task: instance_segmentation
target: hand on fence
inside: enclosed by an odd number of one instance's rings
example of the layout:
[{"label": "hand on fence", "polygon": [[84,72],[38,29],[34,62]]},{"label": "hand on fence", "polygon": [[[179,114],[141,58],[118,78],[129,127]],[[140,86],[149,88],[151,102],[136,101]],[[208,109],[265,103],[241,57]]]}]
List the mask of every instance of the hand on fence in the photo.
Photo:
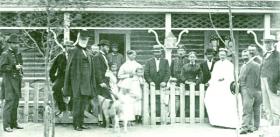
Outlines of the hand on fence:
[{"label": "hand on fence", "polygon": [[166,86],[166,82],[161,82],[160,85],[161,87],[165,87]]},{"label": "hand on fence", "polygon": [[70,101],[70,97],[64,97],[63,100],[67,105]]},{"label": "hand on fence", "polygon": [[152,82],[149,84],[155,86],[155,84],[156,83]]},{"label": "hand on fence", "polygon": [[189,81],[185,81],[185,85],[186,84],[192,85],[190,84],[196,84],[193,82]]}]

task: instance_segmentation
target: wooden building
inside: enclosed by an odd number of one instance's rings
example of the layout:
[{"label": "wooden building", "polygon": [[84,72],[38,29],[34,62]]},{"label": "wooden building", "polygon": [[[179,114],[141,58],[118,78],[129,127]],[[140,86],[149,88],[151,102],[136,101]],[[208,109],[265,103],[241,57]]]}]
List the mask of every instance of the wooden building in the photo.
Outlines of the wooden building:
[{"label": "wooden building", "polygon": [[[51,10],[51,29],[58,31],[61,30],[63,33],[64,40],[71,40],[75,41],[78,30],[83,29],[87,29],[90,37],[90,44],[98,43],[100,39],[107,39],[114,43],[118,43],[121,54],[130,49],[136,50],[138,54],[138,60],[143,63],[152,56],[151,52],[152,46],[157,44],[155,37],[152,33],[148,33],[149,28],[155,30],[159,35],[159,40],[163,43],[166,33],[172,31],[176,38],[182,29],[187,29],[189,33],[183,34],[180,44],[183,44],[188,51],[196,51],[201,59],[203,58],[203,51],[209,44],[210,35],[216,35],[214,30],[218,30],[221,36],[229,35],[229,18],[228,20],[229,5],[228,1],[219,0],[211,1],[170,0],[81,0],[77,1],[73,0],[49,0],[48,4],[42,0],[0,0],[0,32],[9,32],[14,30],[22,30],[20,32],[25,32],[23,30],[35,30],[41,32],[47,30],[47,10]],[[254,43],[254,36],[247,34],[247,30],[251,30],[255,32],[260,40],[263,36],[280,30],[279,19],[280,10],[279,2],[262,0],[254,1],[231,1],[230,5],[233,15],[233,27],[236,42],[241,49],[249,45]],[[43,57],[40,57],[36,50],[27,50],[24,52],[25,70],[25,77],[31,78],[44,76],[44,71],[42,66],[44,66]],[[210,14],[212,19],[212,24],[210,18]]]}]

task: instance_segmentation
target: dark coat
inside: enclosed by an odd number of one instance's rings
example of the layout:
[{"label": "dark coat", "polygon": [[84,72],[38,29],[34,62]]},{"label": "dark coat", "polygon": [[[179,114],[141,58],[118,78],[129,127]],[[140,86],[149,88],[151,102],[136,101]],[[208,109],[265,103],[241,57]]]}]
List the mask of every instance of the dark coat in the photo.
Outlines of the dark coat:
[{"label": "dark coat", "polygon": [[171,76],[177,79],[177,83],[181,83],[180,78],[182,68],[186,63],[187,65],[188,59],[185,57],[181,58],[177,57],[178,58],[173,59],[170,66]]},{"label": "dark coat", "polygon": [[247,64],[242,66],[240,72],[239,80],[241,89],[241,92],[248,92],[249,94],[253,94],[254,92],[261,91],[260,82],[258,81],[259,79],[260,64],[252,60],[253,61],[248,62]]},{"label": "dark coat", "polygon": [[261,66],[260,75],[262,77],[266,77],[268,81],[268,85],[271,91],[276,94],[279,89],[280,85],[280,53],[276,50],[271,53],[271,55],[267,58],[263,58]]},{"label": "dark coat", "polygon": [[213,70],[213,69],[215,62],[213,59],[211,68],[208,67],[207,60],[203,62],[200,64],[200,65],[202,76],[202,80],[200,81],[204,84],[208,83],[208,82],[211,78],[211,73]]},{"label": "dark coat", "polygon": [[109,53],[107,56],[108,62],[110,65],[115,64],[117,65],[117,68],[121,68],[120,67],[125,61],[124,56],[122,54],[118,53],[115,55],[113,53]]},{"label": "dark coat", "polygon": [[[96,83],[94,75],[95,73],[95,66],[89,53],[86,50],[87,57],[85,57],[84,53],[83,55],[82,48],[78,47],[76,47],[70,50],[69,51],[69,61],[66,67],[65,75],[65,79],[63,92],[64,96],[69,96],[78,97],[81,95],[89,96],[92,97],[96,96]],[[84,60],[85,61],[87,61],[89,65],[86,72],[83,72],[86,70],[82,68]]]},{"label": "dark coat", "polygon": [[98,95],[100,95],[106,98],[111,98],[110,95],[109,91],[108,93],[108,88],[103,88],[99,85],[102,83],[105,83],[109,88],[109,78],[105,76],[106,72],[108,68],[107,67],[106,62],[101,52],[99,52],[95,57],[94,55],[94,59],[93,59],[96,65],[95,66],[95,71],[96,69],[95,74],[96,84]]},{"label": "dark coat", "polygon": [[182,67],[181,76],[181,81],[185,82],[186,81],[193,82],[197,84],[200,84],[201,83],[202,75],[200,65],[196,63],[193,65],[189,63],[187,64],[186,64]]},{"label": "dark coat", "polygon": [[64,85],[65,71],[67,63],[66,57],[64,53],[62,53],[58,55],[55,59],[50,69],[49,74],[51,82],[55,83],[54,84],[53,88],[54,92],[56,90],[60,90],[62,89]]},{"label": "dark coat", "polygon": [[16,67],[17,64],[23,65],[22,57],[21,53],[15,53],[11,50],[6,50],[8,51],[3,52],[0,59],[0,69],[2,73],[2,83],[1,87],[2,89],[0,93],[0,99],[4,99],[8,100],[13,99],[16,97],[20,98],[21,96],[21,84],[22,74],[22,70],[17,70]]},{"label": "dark coat", "polygon": [[170,78],[170,69],[169,65],[168,60],[161,58],[160,61],[159,66],[159,70],[157,73],[156,67],[156,63],[155,58],[150,58],[152,59],[148,60],[146,64],[145,63],[144,76],[145,80],[149,83],[154,82],[157,90],[158,89],[160,88],[160,83],[163,82],[168,82]]}]

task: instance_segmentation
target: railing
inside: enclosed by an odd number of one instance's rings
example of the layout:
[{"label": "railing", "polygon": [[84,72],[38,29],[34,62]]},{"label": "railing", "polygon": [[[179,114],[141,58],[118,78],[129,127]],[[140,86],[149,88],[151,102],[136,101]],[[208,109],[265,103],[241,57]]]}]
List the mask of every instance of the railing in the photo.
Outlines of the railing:
[{"label": "railing", "polygon": [[[162,88],[159,90],[155,90],[155,86],[151,86],[149,91],[149,85],[147,84],[144,85],[143,96],[143,124],[149,124],[154,125],[159,122],[163,124],[171,123],[169,124],[178,123],[191,123],[189,124],[198,123],[204,123],[205,121],[205,114],[204,99],[205,89],[203,84],[199,84],[199,91],[195,91],[195,84],[193,84],[189,85],[190,89],[191,90],[185,90],[185,84],[180,84],[180,87],[175,86],[175,83],[171,83],[169,88]],[[159,95],[160,97],[160,108],[161,116],[156,116],[156,96]],[[176,117],[176,106],[175,108],[176,102],[176,96],[179,96],[180,100],[180,110],[179,108],[180,113],[180,117]],[[190,108],[186,108],[185,105],[185,97],[188,96],[191,98],[189,100]],[[195,106],[195,96],[199,97],[199,106]],[[195,117],[195,113],[196,107],[199,107],[199,117]],[[185,115],[185,108],[190,110],[189,111],[190,114],[188,118]]]},{"label": "railing", "polygon": [[[144,84],[143,95],[143,124],[154,125],[159,122],[162,124],[184,123],[204,123],[205,121],[204,93],[205,93],[204,87],[203,83],[199,85],[199,91],[195,91],[195,85],[193,84],[189,85],[190,90],[185,90],[185,84],[180,84],[180,87],[175,86],[175,83],[171,83],[168,88],[162,88],[159,90],[155,90],[155,86],[151,86],[149,90],[149,84]],[[22,86],[22,97],[19,103],[18,116],[19,121],[24,123],[27,122],[42,122],[43,120],[44,109],[46,105],[49,100],[48,93],[44,92],[46,87],[44,83],[42,82],[33,83],[29,82],[24,82],[24,86]],[[160,108],[161,116],[156,116],[156,96],[160,96]],[[189,96],[189,111],[189,117],[185,116],[185,96]],[[174,96],[179,96],[180,102],[179,117],[176,117],[176,109],[175,105],[176,97]],[[2,118],[2,115],[4,103],[2,103],[0,107],[0,118]],[[199,107],[199,116],[195,118],[195,113],[196,107]],[[199,106],[195,106],[195,97],[199,97]],[[68,121],[68,123],[72,121]]]}]

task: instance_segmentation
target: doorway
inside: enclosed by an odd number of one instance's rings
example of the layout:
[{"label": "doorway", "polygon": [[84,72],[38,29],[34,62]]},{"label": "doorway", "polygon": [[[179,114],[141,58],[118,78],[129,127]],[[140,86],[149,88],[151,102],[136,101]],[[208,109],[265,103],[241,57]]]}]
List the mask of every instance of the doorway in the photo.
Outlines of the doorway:
[{"label": "doorway", "polygon": [[104,39],[110,41],[111,44],[115,44],[119,46],[118,47],[119,51],[118,52],[122,54],[126,59],[126,51],[130,50],[130,31],[113,30],[95,30],[95,43],[99,43],[100,40]]}]

